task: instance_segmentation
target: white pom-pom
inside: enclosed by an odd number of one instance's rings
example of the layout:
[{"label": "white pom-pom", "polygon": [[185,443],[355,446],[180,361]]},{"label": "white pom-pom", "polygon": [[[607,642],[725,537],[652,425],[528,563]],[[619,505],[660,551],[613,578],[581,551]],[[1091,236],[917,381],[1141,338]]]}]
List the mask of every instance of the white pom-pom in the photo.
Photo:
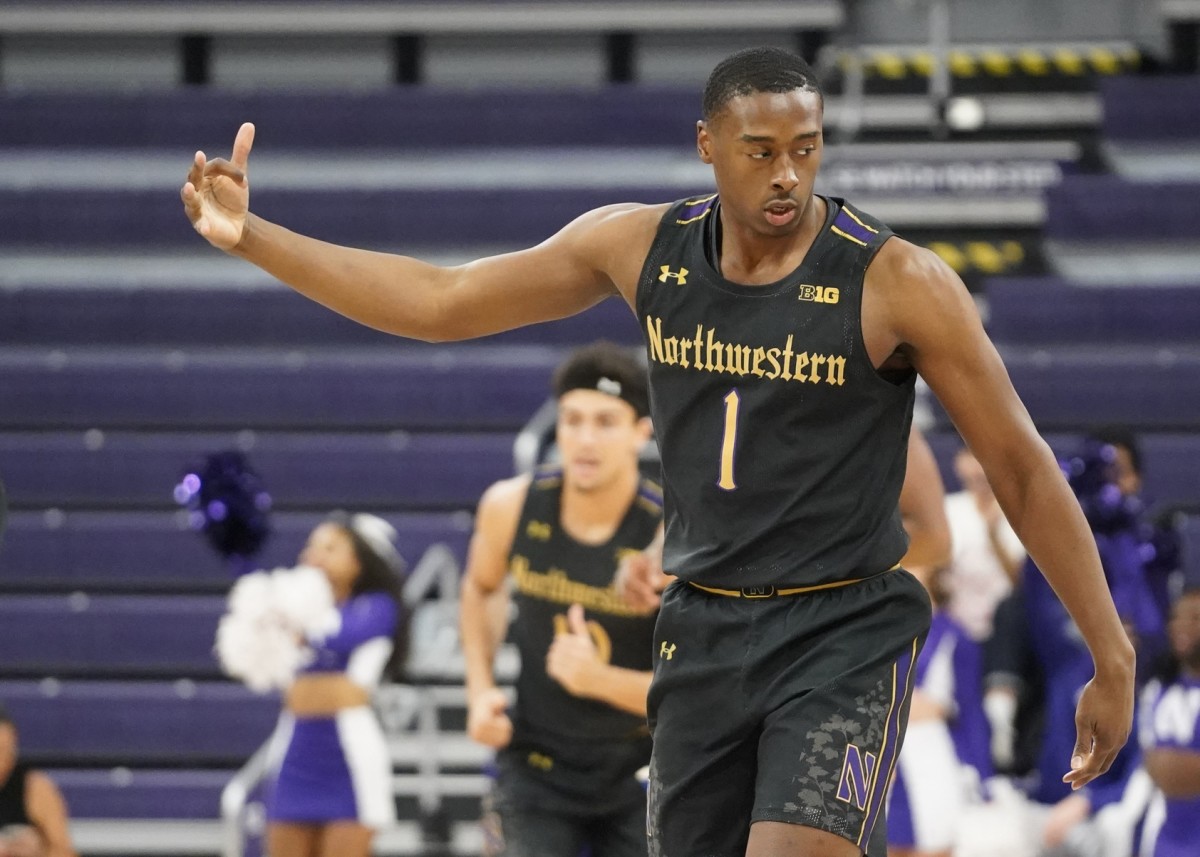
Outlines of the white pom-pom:
[{"label": "white pom-pom", "polygon": [[321,639],[338,630],[341,620],[325,573],[311,566],[245,574],[232,588],[228,601],[228,611],[218,624],[215,651],[225,673],[240,680],[257,693],[288,687],[297,672],[312,661],[313,653],[305,643],[306,639]]},{"label": "white pom-pom", "polygon": [[278,569],[272,573],[271,598],[272,609],[280,615],[282,621],[308,639],[323,639],[338,630],[340,626],[340,616],[335,603],[332,589],[325,574],[315,567],[300,566],[293,569]]},{"label": "white pom-pom", "polygon": [[237,580],[230,592],[228,599],[228,609],[231,614],[243,616],[261,616],[269,611],[271,595],[271,577],[266,571],[257,571],[243,575]]}]

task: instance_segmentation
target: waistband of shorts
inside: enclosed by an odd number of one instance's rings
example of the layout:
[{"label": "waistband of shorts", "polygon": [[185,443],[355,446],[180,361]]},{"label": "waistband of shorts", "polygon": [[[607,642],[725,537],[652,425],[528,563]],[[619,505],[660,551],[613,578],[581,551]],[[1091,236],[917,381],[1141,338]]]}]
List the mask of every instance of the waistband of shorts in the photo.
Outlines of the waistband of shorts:
[{"label": "waistband of shorts", "polygon": [[689,586],[707,593],[725,597],[755,600],[792,596],[821,591],[836,589],[875,579],[902,567],[898,564],[889,569],[866,577],[850,579],[823,584],[793,587],[789,586],[768,586],[746,587],[739,589],[729,589],[702,585],[687,580]]}]

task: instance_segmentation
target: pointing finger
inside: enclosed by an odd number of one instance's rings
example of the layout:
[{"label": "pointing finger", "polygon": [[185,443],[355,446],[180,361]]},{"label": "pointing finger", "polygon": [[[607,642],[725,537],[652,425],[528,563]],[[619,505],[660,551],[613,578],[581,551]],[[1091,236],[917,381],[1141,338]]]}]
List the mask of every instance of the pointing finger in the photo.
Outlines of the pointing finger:
[{"label": "pointing finger", "polygon": [[203,175],[204,168],[206,160],[204,153],[201,151],[196,151],[193,162],[188,174],[187,181],[193,185],[193,187],[198,187]]},{"label": "pointing finger", "polygon": [[232,164],[244,173],[247,168],[248,159],[253,143],[255,132],[255,126],[247,121],[240,126],[234,141],[231,159]]}]

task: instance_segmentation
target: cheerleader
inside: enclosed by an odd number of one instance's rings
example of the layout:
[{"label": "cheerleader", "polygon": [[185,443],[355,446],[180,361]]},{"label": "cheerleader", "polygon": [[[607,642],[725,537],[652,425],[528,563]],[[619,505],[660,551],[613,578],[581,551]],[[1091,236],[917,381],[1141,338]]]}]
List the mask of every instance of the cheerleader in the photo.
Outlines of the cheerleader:
[{"label": "cheerleader", "polygon": [[[224,624],[217,642],[227,669],[255,687],[253,671],[230,669],[229,650],[275,652],[260,659],[257,686],[285,683],[263,678],[262,670],[296,674],[283,690],[284,708],[273,741],[273,755],[280,760],[277,780],[268,803],[267,851],[274,857],[367,857],[375,832],[395,822],[391,761],[383,731],[369,704],[372,692],[402,665],[406,654],[406,625],[400,593],[402,561],[394,545],[395,530],[379,517],[360,514],[328,519],[313,530],[298,560],[303,568],[266,575],[271,581],[243,580],[231,595],[231,618],[245,613],[238,602],[255,601],[257,639],[251,646],[237,645],[247,638],[235,618]],[[271,633],[292,643],[292,652],[283,651],[288,646],[265,641]],[[303,635],[303,647],[293,644]]]}]

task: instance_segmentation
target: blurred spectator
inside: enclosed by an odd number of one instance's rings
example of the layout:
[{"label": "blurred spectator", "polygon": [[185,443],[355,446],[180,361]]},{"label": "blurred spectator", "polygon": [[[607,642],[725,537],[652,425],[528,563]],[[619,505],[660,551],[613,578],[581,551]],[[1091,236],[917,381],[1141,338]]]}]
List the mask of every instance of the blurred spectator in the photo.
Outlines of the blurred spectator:
[{"label": "blurred spectator", "polygon": [[[1032,562],[1026,563],[1017,593],[1001,605],[996,614],[995,635],[989,647],[988,689],[985,704],[993,731],[993,754],[998,766],[1024,772],[1020,748],[1030,753],[1027,792],[1037,806],[1032,811],[1043,855],[1090,855],[1098,853],[1103,839],[1099,826],[1089,823],[1098,811],[1119,801],[1140,761],[1136,745],[1127,743],[1106,774],[1076,793],[1062,781],[1077,739],[1074,718],[1076,697],[1092,676],[1093,665],[1077,628]],[[1122,490],[1138,484],[1126,466],[1137,459],[1096,438],[1087,438],[1075,455],[1061,462],[1095,537],[1110,592],[1139,655],[1139,665],[1155,652],[1152,643],[1162,635],[1162,623],[1146,582],[1140,500]],[[1018,700],[1024,698],[1027,715],[1017,718]],[[1022,734],[1014,737],[1014,719],[1021,724]]]},{"label": "blurred spectator", "polygon": [[1002,512],[982,468],[968,448],[962,447],[955,456],[955,470],[963,489],[946,497],[946,514],[951,532],[952,552],[950,572],[945,581],[947,592],[946,612],[965,628],[974,640],[981,641],[990,636],[994,611],[998,603],[1009,593],[1016,582],[1025,553],[1023,546]]},{"label": "blurred spectator", "polygon": [[1171,665],[1164,674],[1149,683],[1144,694],[1140,722],[1140,738],[1144,755],[1144,767],[1163,796],[1162,815],[1153,822],[1147,821],[1142,852],[1151,857],[1192,857],[1200,853],[1200,589],[1189,589],[1175,602],[1169,626]]},{"label": "blurred spectator", "polygon": [[57,786],[44,774],[29,767],[19,761],[19,738],[16,725],[0,705],[0,857],[75,857],[69,834],[67,806]]},{"label": "blurred spectator", "polygon": [[982,706],[982,649],[938,603],[936,577],[929,587],[935,606],[930,630],[918,661],[907,732],[892,788],[887,816],[889,857],[949,857],[958,835],[957,827],[966,806],[982,798],[982,783],[992,776],[987,723]]}]

